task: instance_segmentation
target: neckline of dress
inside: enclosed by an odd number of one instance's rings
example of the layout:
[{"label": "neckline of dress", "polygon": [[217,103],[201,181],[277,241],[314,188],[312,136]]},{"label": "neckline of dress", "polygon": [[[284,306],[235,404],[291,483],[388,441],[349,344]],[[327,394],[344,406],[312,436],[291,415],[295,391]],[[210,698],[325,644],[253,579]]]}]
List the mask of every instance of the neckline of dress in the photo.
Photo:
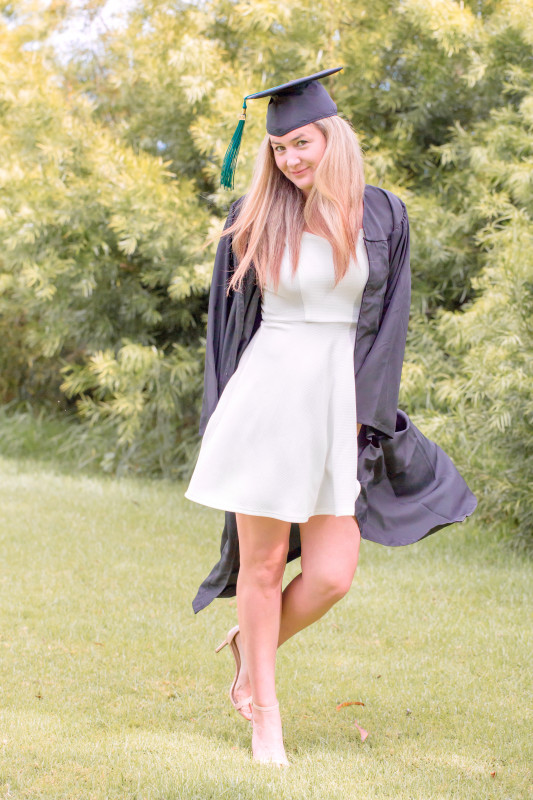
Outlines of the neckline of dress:
[{"label": "neckline of dress", "polygon": [[[304,230],[302,233],[314,236],[317,238],[324,239],[322,240],[328,241],[326,238],[312,232]],[[360,237],[362,232],[363,232],[363,229],[361,228],[358,233],[358,237]]]}]

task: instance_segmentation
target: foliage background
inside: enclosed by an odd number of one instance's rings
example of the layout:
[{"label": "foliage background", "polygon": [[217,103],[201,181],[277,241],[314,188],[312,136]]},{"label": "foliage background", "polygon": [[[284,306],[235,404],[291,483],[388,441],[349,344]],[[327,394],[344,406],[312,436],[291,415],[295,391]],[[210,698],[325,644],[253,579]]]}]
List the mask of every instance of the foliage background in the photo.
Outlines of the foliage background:
[{"label": "foliage background", "polygon": [[88,47],[78,41],[67,54],[56,42],[76,22],[102,21],[106,3],[99,1],[2,0],[0,8],[0,401],[12,416],[29,410],[68,420],[50,444],[117,475],[128,472],[187,477],[200,447],[197,431],[202,387],[205,326],[213,247],[203,248],[206,234],[219,230],[230,202],[245,191],[265,120],[260,102],[249,111],[234,194],[218,188],[220,167],[244,94],[340,63],[346,69],[328,85],[339,107],[359,132],[366,159],[366,180],[397,192],[408,205],[412,231],[413,305],[400,402],[422,430],[448,451],[480,500],[478,515],[518,547],[532,544],[531,479],[533,460],[532,350],[533,0],[383,0],[274,1],[138,2],[125,5],[118,25],[101,26]]}]

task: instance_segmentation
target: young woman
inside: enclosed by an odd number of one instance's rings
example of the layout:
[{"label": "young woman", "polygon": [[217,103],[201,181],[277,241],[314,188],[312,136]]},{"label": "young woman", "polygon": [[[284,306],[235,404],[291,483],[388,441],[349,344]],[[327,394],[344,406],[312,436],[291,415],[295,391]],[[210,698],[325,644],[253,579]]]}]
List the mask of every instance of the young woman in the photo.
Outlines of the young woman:
[{"label": "young woman", "polygon": [[[185,497],[226,511],[220,560],[201,587],[193,606],[198,612],[216,596],[237,595],[238,624],[216,650],[229,643],[237,666],[229,697],[237,711],[252,722],[253,760],[287,766],[275,682],[276,648],[323,615],[349,590],[357,565],[360,535],[391,546],[410,543],[471,514],[476,500],[444,451],[424,437],[396,407],[410,305],[409,228],[405,204],[392,193],[364,184],[363,160],[357,138],[318,79],[321,73],[258,94],[270,96],[265,134],[248,194],[232,205],[217,253],[209,301],[204,394],[201,423],[202,445]],[[287,561],[301,555],[301,573],[282,591],[282,578]]]}]

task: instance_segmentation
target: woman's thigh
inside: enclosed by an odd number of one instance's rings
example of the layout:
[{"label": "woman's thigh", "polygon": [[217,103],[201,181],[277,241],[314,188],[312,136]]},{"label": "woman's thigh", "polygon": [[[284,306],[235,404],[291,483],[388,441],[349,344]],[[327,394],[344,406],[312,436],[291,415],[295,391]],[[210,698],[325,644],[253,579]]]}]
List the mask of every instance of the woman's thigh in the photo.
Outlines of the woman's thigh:
[{"label": "woman's thigh", "polygon": [[291,522],[263,516],[244,514],[237,511],[236,516],[241,566],[254,565],[280,564],[285,566],[289,543]]},{"label": "woman's thigh", "polygon": [[340,585],[348,590],[357,566],[360,541],[360,531],[354,516],[314,515],[306,522],[300,524],[302,576],[316,582],[317,588],[321,585]]}]

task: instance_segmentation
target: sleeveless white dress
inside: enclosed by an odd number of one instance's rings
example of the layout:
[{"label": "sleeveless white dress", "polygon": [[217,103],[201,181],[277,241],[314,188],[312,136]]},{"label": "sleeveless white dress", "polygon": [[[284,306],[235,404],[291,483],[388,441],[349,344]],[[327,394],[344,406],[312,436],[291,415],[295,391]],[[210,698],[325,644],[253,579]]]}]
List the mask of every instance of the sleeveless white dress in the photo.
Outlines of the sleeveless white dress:
[{"label": "sleeveless white dress", "polygon": [[223,391],[205,429],[196,465],[184,496],[197,503],[224,510],[268,517],[294,522],[306,522],[312,514],[353,515],[360,487],[357,477],[357,423],[354,369],[354,344],[362,294],[368,278],[369,266],[361,229],[356,250],[357,264],[351,259],[348,272],[334,289],[333,249],[327,240],[307,232],[303,233],[298,268],[293,280],[287,246],[284,252],[278,293],[268,281],[261,304],[262,322],[239,359],[239,364]]}]

